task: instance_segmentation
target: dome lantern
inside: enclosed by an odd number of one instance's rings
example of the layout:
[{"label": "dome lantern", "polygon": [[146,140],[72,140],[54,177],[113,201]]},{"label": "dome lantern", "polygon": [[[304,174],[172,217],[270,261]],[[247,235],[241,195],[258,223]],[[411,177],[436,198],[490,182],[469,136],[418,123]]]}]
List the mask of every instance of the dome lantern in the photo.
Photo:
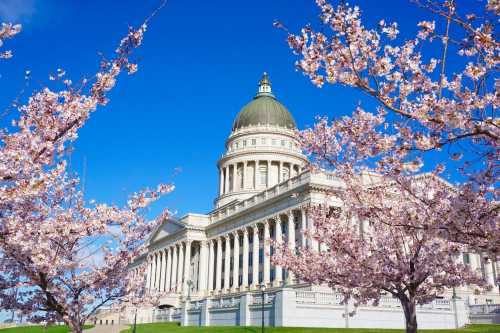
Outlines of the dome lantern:
[{"label": "dome lantern", "polygon": [[295,121],[290,113],[284,105],[278,101],[272,92],[270,79],[268,75],[265,71],[259,83],[257,93],[251,102],[244,106],[238,114],[233,124],[233,131],[250,126],[268,125],[290,129],[295,129],[296,125]]},{"label": "dome lantern", "polygon": [[271,83],[268,76],[267,72],[264,72],[263,75],[262,79],[259,82],[258,91],[257,96],[261,96],[267,94],[272,96]]}]

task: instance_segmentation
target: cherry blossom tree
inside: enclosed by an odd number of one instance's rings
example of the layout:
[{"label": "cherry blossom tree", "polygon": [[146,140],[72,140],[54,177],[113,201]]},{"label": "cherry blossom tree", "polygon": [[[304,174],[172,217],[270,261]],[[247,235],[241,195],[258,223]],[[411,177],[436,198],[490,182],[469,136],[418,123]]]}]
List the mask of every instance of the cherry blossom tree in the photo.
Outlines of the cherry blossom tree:
[{"label": "cherry blossom tree", "polygon": [[[363,173],[355,184],[349,184],[349,189],[342,186],[324,204],[308,207],[308,218],[314,222],[314,231],[305,233],[309,238],[317,241],[309,244],[319,244],[319,248],[313,245],[305,248],[291,249],[286,243],[278,244],[276,253],[273,257],[274,262],[293,272],[298,279],[315,284],[326,284],[344,296],[343,303],[353,299],[355,307],[365,304],[377,305],[384,295],[392,296],[400,301],[406,320],[406,332],[417,333],[417,306],[433,301],[448,289],[466,285],[475,285],[481,289],[486,286],[479,272],[475,272],[460,260],[462,253],[468,249],[465,245],[451,242],[435,233],[442,217],[430,213],[429,205],[436,210],[448,211],[449,207],[447,184],[433,174],[424,174],[405,184],[412,187],[411,191],[403,190],[394,184],[381,183],[378,175]],[[357,194],[358,200],[350,201]]]},{"label": "cherry blossom tree", "polygon": [[[148,21],[155,15],[156,11],[138,29],[130,28],[126,37],[122,39],[112,60],[103,59],[97,73],[90,79],[85,78],[74,85],[62,69],[50,77],[56,89],[46,87],[33,93],[26,104],[17,106],[17,113],[11,126],[0,130],[0,298],[1,308],[20,311],[33,321],[50,323],[62,321],[69,325],[73,332],[82,332],[84,322],[101,306],[120,301],[154,300],[156,295],[147,295],[143,276],[145,267],[129,272],[129,264],[144,251],[144,238],[171,213],[166,209],[156,221],[147,221],[144,210],[163,195],[173,190],[173,185],[162,185],[133,194],[124,207],[113,206],[84,201],[79,179],[68,170],[67,159],[71,142],[77,139],[78,131],[88,120],[92,112],[108,102],[107,95],[122,72],[133,74],[138,66],[130,60],[133,51],[141,45]],[[0,44],[20,31],[20,25],[3,24],[0,33]],[[5,51],[2,58],[9,58],[13,53]]]},{"label": "cherry blossom tree", "polygon": [[[330,198],[341,210],[341,214],[331,213],[332,202],[310,207],[309,215],[314,227],[307,235],[322,244],[318,252],[310,248],[293,251],[281,244],[274,260],[293,272],[301,279],[315,283],[325,283],[361,304],[379,301],[382,294],[387,293],[399,299],[405,314],[407,332],[417,331],[416,306],[430,301],[448,288],[469,284],[485,287],[478,275],[460,262],[460,253],[473,251],[489,253],[487,261],[498,260],[500,253],[500,225],[498,200],[499,120],[496,114],[499,103],[497,72],[500,46],[495,38],[499,9],[498,1],[489,1],[475,13],[465,14],[456,1],[413,0],[409,2],[429,12],[429,20],[418,23],[419,31],[416,37],[404,40],[399,37],[398,25],[381,20],[375,28],[364,27],[360,9],[341,2],[335,6],[323,0],[316,0],[320,13],[321,27],[306,26],[299,34],[288,33],[288,43],[298,58],[296,65],[318,87],[328,84],[351,87],[364,93],[372,100],[373,110],[369,112],[359,104],[351,115],[331,120],[325,117],[318,118],[314,126],[299,133],[303,149],[310,158],[312,170],[332,171],[340,186],[331,190]],[[451,185],[444,180],[447,169],[459,183]],[[275,23],[279,27],[289,31],[282,23]]]},{"label": "cherry blossom tree", "polygon": [[[339,163],[354,163],[382,174],[390,180],[400,177],[404,172],[419,173],[424,165],[428,171],[436,170],[443,176],[446,169],[458,173],[461,183],[455,186],[455,211],[437,225],[450,240],[462,242],[497,257],[500,251],[498,189],[498,174],[500,123],[496,113],[499,103],[499,82],[497,76],[500,45],[496,39],[498,15],[500,10],[498,1],[487,1],[484,8],[475,7],[476,13],[465,13],[457,1],[410,0],[415,5],[429,12],[429,20],[418,23],[419,31],[415,38],[403,40],[399,36],[398,25],[381,19],[377,27],[368,28],[363,25],[360,9],[341,2],[337,7],[323,0],[316,0],[320,10],[321,27],[317,29],[309,25],[298,34],[288,33],[288,43],[298,58],[296,65],[318,87],[328,84],[351,87],[364,93],[378,105],[370,112],[358,107],[352,116],[333,120],[330,124],[326,118],[319,119],[317,126],[303,133],[303,145],[318,166],[328,169],[336,169]],[[338,144],[356,144],[358,149],[364,151],[361,160],[343,162],[336,156]],[[334,133],[342,126],[352,126],[351,130],[345,129],[341,143]],[[372,129],[369,135],[361,133],[368,124]],[[287,30],[281,23],[275,24]]]}]

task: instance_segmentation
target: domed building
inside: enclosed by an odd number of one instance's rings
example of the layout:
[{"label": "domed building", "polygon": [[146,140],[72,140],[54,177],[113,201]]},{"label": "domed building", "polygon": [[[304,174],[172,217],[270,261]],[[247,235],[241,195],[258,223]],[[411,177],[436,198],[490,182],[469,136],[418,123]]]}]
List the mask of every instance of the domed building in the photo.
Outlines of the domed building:
[{"label": "domed building", "polygon": [[218,161],[219,177],[219,195],[216,201],[216,207],[221,207],[235,200],[244,200],[262,191],[299,174],[307,162],[298,145],[296,133],[297,127],[292,115],[285,106],[276,99],[272,92],[269,76],[265,72],[259,83],[258,90],[253,100],[243,107],[234,120],[232,131],[226,142],[226,151],[223,157]]},{"label": "domed building", "polygon": [[[225,145],[225,152],[217,164],[219,187],[214,209],[206,214],[188,214],[180,218],[166,221],[153,232],[147,241],[148,251],[131,266],[131,270],[138,273],[141,266],[146,265],[146,288],[163,294],[158,307],[139,309],[136,322],[179,321],[183,325],[240,325],[293,326],[404,328],[403,314],[398,301],[388,295],[383,297],[377,307],[358,307],[355,317],[348,314],[355,308],[352,302],[342,304],[342,297],[327,287],[311,285],[295,278],[293,274],[271,263],[272,248],[271,240],[286,241],[291,248],[306,247],[315,251],[322,251],[325,247],[306,235],[306,231],[314,228],[306,213],[311,204],[324,204],[329,191],[342,190],[342,185],[331,174],[307,171],[307,158],[301,153],[296,134],[297,126],[292,114],[274,95],[269,77],[264,73],[254,97],[237,115]],[[418,310],[420,328],[451,328],[468,322],[464,300],[470,303],[486,301],[465,286],[458,291],[461,297],[452,304],[450,293]],[[485,279],[494,284],[494,267],[484,267]],[[481,263],[477,254],[469,253],[467,257],[471,266]],[[121,321],[133,321],[135,311],[135,307],[123,315]],[[328,197],[330,206],[341,206],[340,202]],[[364,230],[364,221],[360,226],[360,233]],[[500,302],[497,291],[495,300]]]}]

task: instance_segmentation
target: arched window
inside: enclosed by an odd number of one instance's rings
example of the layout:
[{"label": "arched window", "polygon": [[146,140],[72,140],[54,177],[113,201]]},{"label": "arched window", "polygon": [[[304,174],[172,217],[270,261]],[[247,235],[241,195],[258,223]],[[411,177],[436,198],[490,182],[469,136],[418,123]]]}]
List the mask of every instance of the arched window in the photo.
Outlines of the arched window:
[{"label": "arched window", "polygon": [[283,167],[282,172],[282,178],[280,179],[285,180],[286,180],[290,178],[290,172],[288,167]]}]

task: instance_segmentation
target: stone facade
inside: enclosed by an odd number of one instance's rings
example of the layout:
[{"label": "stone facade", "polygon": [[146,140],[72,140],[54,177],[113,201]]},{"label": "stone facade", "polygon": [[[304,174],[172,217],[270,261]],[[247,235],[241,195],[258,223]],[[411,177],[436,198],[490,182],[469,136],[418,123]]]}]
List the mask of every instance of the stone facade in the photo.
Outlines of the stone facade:
[{"label": "stone facade", "polygon": [[[178,320],[184,325],[260,325],[263,312],[265,324],[277,326],[374,327],[400,328],[404,326],[403,314],[396,299],[384,298],[380,307],[361,307],[354,317],[345,316],[350,306],[339,305],[339,296],[326,288],[307,285],[282,268],[271,264],[272,249],[269,240],[285,240],[293,247],[307,247],[320,250],[320,244],[304,236],[303,231],[314,227],[307,217],[306,210],[310,204],[324,203],[326,193],[334,189],[341,189],[341,184],[330,174],[305,171],[306,159],[299,149],[294,129],[254,117],[252,121],[258,123],[243,127],[234,127],[226,143],[226,152],[218,162],[219,188],[214,210],[206,214],[188,214],[177,220],[166,221],[148,239],[148,254],[136,262],[136,266],[147,261],[146,288],[168,293],[158,309],[140,309],[137,321]],[[460,299],[451,299],[451,293],[446,293],[443,298],[419,309],[419,325],[424,328],[450,328],[463,325],[468,321],[466,304],[500,303],[497,286],[491,293],[476,296],[468,287],[457,290]],[[459,259],[475,268],[479,268],[492,285],[499,265],[481,259],[481,255],[469,252]],[[255,100],[265,95],[269,105],[264,105],[271,112],[278,102],[273,100],[269,79],[261,82]],[[331,198],[331,206],[341,205]],[[252,109],[251,102],[244,110]]]}]

